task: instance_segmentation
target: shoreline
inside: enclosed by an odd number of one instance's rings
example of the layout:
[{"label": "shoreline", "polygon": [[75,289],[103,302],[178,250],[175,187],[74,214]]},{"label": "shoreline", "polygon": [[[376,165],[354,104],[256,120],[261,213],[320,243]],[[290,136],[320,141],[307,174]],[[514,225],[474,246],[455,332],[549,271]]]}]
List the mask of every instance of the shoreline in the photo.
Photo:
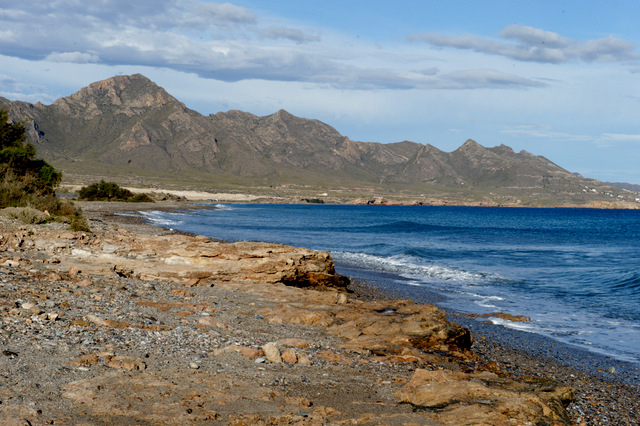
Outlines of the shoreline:
[{"label": "shoreline", "polygon": [[[557,360],[546,359],[542,353],[531,355],[511,346],[497,326],[483,323],[485,339],[476,334],[473,348],[481,360],[423,353],[408,348],[401,354],[388,353],[388,343],[373,351],[360,344],[356,334],[333,319],[335,315],[351,315],[349,308],[370,316],[373,323],[393,319],[385,305],[413,309],[397,301],[407,296],[353,280],[345,303],[333,292],[317,292],[279,285],[245,284],[216,280],[187,275],[174,282],[165,278],[139,279],[122,261],[146,256],[152,245],[158,253],[168,249],[156,241],[186,242],[172,250],[184,250],[205,242],[203,238],[144,223],[144,217],[118,216],[117,212],[193,208],[190,203],[154,203],[147,206],[124,203],[79,203],[97,235],[74,235],[54,225],[48,228],[70,240],[57,256],[58,264],[43,252],[23,250],[4,261],[2,289],[6,298],[19,298],[21,306],[7,305],[2,317],[9,330],[0,336],[5,356],[0,359],[13,385],[0,387],[0,413],[15,414],[17,420],[69,415],[88,424],[126,424],[135,418],[152,424],[199,419],[202,423],[227,424],[233,419],[256,425],[270,418],[278,419],[270,424],[318,424],[383,423],[460,424],[459,411],[477,406],[472,400],[461,406],[449,405],[430,410],[416,402],[398,404],[398,394],[408,395],[419,371],[432,371],[464,379],[447,384],[447,389],[462,386],[457,398],[467,398],[475,380],[487,387],[517,378],[556,390],[556,379],[576,388],[575,401],[569,405],[568,412],[575,424],[638,424],[640,417],[637,387],[569,369]],[[287,351],[312,358],[313,366],[259,361],[268,342],[287,340],[293,336],[310,342],[306,348],[291,346]],[[94,269],[96,260],[81,254],[100,246],[112,275],[108,276]],[[121,402],[129,383],[155,392],[134,395],[140,402]],[[21,230],[25,243],[41,244],[40,228],[14,227]],[[32,299],[44,307],[60,307],[62,322],[54,312],[25,311],[25,302]],[[448,312],[451,322],[467,321]],[[229,389],[226,393],[211,394],[212,389]],[[50,267],[59,267],[52,282]],[[113,253],[122,253],[120,260],[110,260]],[[161,402],[162,410],[148,410]],[[337,336],[326,331],[341,330]],[[309,324],[297,322],[308,317]]]},{"label": "shoreline", "polygon": [[[438,296],[418,298],[407,289],[395,284],[384,286],[369,283],[370,279],[358,277],[358,272],[349,275],[352,281],[351,288],[359,299],[376,301],[385,300],[412,300],[418,303],[432,304],[445,311],[449,320],[460,324],[469,329],[474,336],[473,350],[487,362],[496,362],[501,368],[517,377],[530,376],[553,378],[567,384],[577,391],[576,401],[569,406],[569,411],[574,419],[586,419],[586,424],[626,424],[624,418],[635,419],[640,422],[640,401],[636,401],[636,397],[640,392],[640,372],[637,364],[617,359],[610,356],[593,352],[538,334],[512,329],[485,321],[479,321],[470,315],[445,309],[438,304]],[[153,227],[144,217],[140,216],[137,223]],[[398,277],[390,275],[381,279],[387,282],[391,282]],[[616,407],[606,414],[608,406]],[[215,208],[208,206],[198,206],[195,208]],[[608,372],[612,368],[616,369],[614,373]],[[170,207],[166,210],[176,210]],[[381,275],[373,272],[377,276]]]}]

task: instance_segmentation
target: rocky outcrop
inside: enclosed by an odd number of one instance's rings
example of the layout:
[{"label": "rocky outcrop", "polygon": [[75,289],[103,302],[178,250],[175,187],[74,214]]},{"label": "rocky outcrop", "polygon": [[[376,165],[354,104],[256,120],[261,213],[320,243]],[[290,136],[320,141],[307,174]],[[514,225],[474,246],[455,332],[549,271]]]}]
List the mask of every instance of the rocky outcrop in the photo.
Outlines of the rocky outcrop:
[{"label": "rocky outcrop", "polygon": [[74,266],[87,273],[111,273],[121,276],[149,281],[158,280],[170,280],[190,286],[201,286],[210,285],[215,281],[281,283],[292,286],[344,290],[348,284],[348,279],[335,273],[333,262],[328,253],[275,244],[242,242],[236,243],[224,243],[212,241],[205,237],[176,234],[159,236],[133,234],[121,228],[113,235],[74,234],[70,232],[52,233],[40,232],[36,238],[23,232],[6,238],[4,242],[11,246],[23,246],[32,247],[57,258],[62,273]]},{"label": "rocky outcrop", "polygon": [[559,387],[554,383],[539,379],[515,381],[505,380],[496,374],[489,372],[479,372],[469,373],[445,371],[432,371],[417,369],[411,379],[396,395],[401,402],[410,404],[419,409],[433,411],[439,424],[448,425],[470,424],[479,425],[494,425],[529,422],[533,419],[547,419],[554,422],[569,423],[570,420],[561,408],[573,398],[572,389]]}]

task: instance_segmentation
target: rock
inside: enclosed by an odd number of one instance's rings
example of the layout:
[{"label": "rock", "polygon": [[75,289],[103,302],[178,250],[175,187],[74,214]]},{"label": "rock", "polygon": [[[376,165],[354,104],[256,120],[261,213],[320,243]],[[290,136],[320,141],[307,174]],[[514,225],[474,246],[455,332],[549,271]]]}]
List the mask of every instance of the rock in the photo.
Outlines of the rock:
[{"label": "rock", "polygon": [[282,354],[282,361],[286,363],[293,364],[297,362],[297,357],[296,353],[289,349],[286,349]]},{"label": "rock", "polygon": [[36,304],[31,302],[26,302],[21,305],[21,308],[25,310],[29,310],[34,307],[36,306]]},{"label": "rock", "polygon": [[431,371],[418,368],[411,379],[403,388],[396,392],[396,396],[400,402],[408,403],[414,406],[438,411],[438,419],[441,424],[459,424],[460,419],[476,419],[470,424],[510,424],[526,422],[534,420],[539,422],[543,420],[550,423],[559,421],[567,422],[568,418],[563,408],[566,398],[570,398],[570,391],[551,382],[533,381],[522,383],[501,380],[496,374],[488,372],[466,373],[441,370]]},{"label": "rock", "polygon": [[207,316],[198,319],[197,322],[198,324],[210,327],[227,329],[230,327],[226,324],[221,322],[213,317]]},{"label": "rock", "polygon": [[29,311],[35,315],[39,315],[44,312],[40,306],[35,305],[30,308],[29,307]]},{"label": "rock", "polygon": [[199,278],[192,278],[183,283],[185,284],[184,285],[188,287],[192,287],[196,286],[200,283],[201,279]]},{"label": "rock", "polygon": [[234,346],[234,349],[239,353],[244,356],[252,359],[256,359],[263,355],[263,352],[259,350],[243,346]]},{"label": "rock", "polygon": [[278,344],[283,346],[299,348],[299,349],[303,349],[311,347],[312,343],[308,341],[303,339],[295,338],[286,338],[278,341]]},{"label": "rock", "polygon": [[281,354],[277,343],[273,342],[270,342],[262,346],[263,351],[267,360],[274,363],[278,363],[282,362]]},{"label": "rock", "polygon": [[297,354],[297,362],[300,366],[301,365],[309,366],[313,364],[311,360],[308,355],[302,353],[298,353],[300,354]]},{"label": "rock", "polygon": [[498,312],[489,313],[475,316],[482,318],[497,318],[509,321],[516,322],[531,322],[531,318],[523,315],[513,315],[508,313]]},{"label": "rock", "polygon": [[349,365],[354,361],[340,354],[334,352],[330,350],[324,350],[317,353],[316,357],[325,361],[338,364],[342,364]]},{"label": "rock", "polygon": [[189,368],[192,369],[199,369],[200,367],[197,363],[193,362],[189,363]]},{"label": "rock", "polygon": [[112,368],[131,370],[142,370],[146,369],[146,364],[138,358],[134,358],[129,356],[115,356],[111,357],[107,357],[105,361],[106,365]]}]

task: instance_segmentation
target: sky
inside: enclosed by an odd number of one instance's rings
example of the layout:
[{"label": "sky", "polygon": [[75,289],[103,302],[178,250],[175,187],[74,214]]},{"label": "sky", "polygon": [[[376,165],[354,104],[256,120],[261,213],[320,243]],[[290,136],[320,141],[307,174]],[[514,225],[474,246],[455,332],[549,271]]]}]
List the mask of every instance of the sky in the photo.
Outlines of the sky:
[{"label": "sky", "polygon": [[352,140],[385,143],[407,140],[432,145],[450,153],[470,138],[487,147],[505,145],[545,157],[566,169],[594,179],[640,184],[640,24],[640,3],[636,0],[439,0],[304,0],[234,0],[227,2],[196,0],[0,0],[0,97],[47,105],[96,81],[117,75],[142,73],[189,107],[205,115],[238,109],[262,116],[284,109],[297,116],[321,120]]}]

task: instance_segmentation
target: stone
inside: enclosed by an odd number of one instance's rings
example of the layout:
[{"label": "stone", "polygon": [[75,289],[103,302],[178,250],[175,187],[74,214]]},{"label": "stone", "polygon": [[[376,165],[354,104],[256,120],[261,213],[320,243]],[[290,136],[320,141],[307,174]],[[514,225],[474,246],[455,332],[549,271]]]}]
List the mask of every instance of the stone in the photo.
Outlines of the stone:
[{"label": "stone", "polygon": [[437,410],[439,423],[444,424],[457,424],[463,417],[468,424],[516,424],[535,419],[539,422],[543,420],[547,423],[566,422],[568,418],[562,407],[565,402],[572,397],[570,389],[559,386],[543,379],[533,380],[525,384],[501,380],[497,374],[489,372],[467,373],[442,370],[434,370],[416,369],[410,381],[395,394],[400,403],[408,403],[416,407]]},{"label": "stone", "polygon": [[229,327],[228,325],[210,316],[206,316],[198,319],[197,322],[198,324],[210,327],[228,329]]},{"label": "stone", "polygon": [[196,286],[200,283],[201,279],[199,278],[192,278],[183,283],[185,284],[184,285],[188,287],[192,287]]},{"label": "stone", "polygon": [[287,338],[279,340],[278,339],[278,344],[284,346],[289,347],[293,347],[301,349],[309,348],[312,344],[308,341],[303,339],[295,338]]},{"label": "stone", "polygon": [[35,315],[39,315],[43,313],[44,312],[41,307],[35,305],[30,308],[29,307],[29,311]]},{"label": "stone", "polygon": [[293,364],[297,362],[297,356],[295,352],[294,352],[290,349],[286,349],[286,350],[282,352],[282,356],[281,357],[283,362],[291,364]]},{"label": "stone", "polygon": [[276,342],[270,342],[262,346],[263,351],[267,360],[274,363],[278,363],[282,362],[282,359],[279,347]]},{"label": "stone", "polygon": [[300,366],[301,365],[309,366],[313,364],[309,356],[303,353],[299,353],[298,355],[297,353],[297,362]]},{"label": "stone", "polygon": [[235,350],[239,353],[244,356],[252,359],[256,359],[263,355],[263,351],[244,346],[234,346],[234,350]]},{"label": "stone", "polygon": [[107,357],[106,361],[106,365],[112,368],[130,370],[142,370],[146,369],[146,364],[138,358],[134,358],[129,356],[115,356],[111,357]]}]

